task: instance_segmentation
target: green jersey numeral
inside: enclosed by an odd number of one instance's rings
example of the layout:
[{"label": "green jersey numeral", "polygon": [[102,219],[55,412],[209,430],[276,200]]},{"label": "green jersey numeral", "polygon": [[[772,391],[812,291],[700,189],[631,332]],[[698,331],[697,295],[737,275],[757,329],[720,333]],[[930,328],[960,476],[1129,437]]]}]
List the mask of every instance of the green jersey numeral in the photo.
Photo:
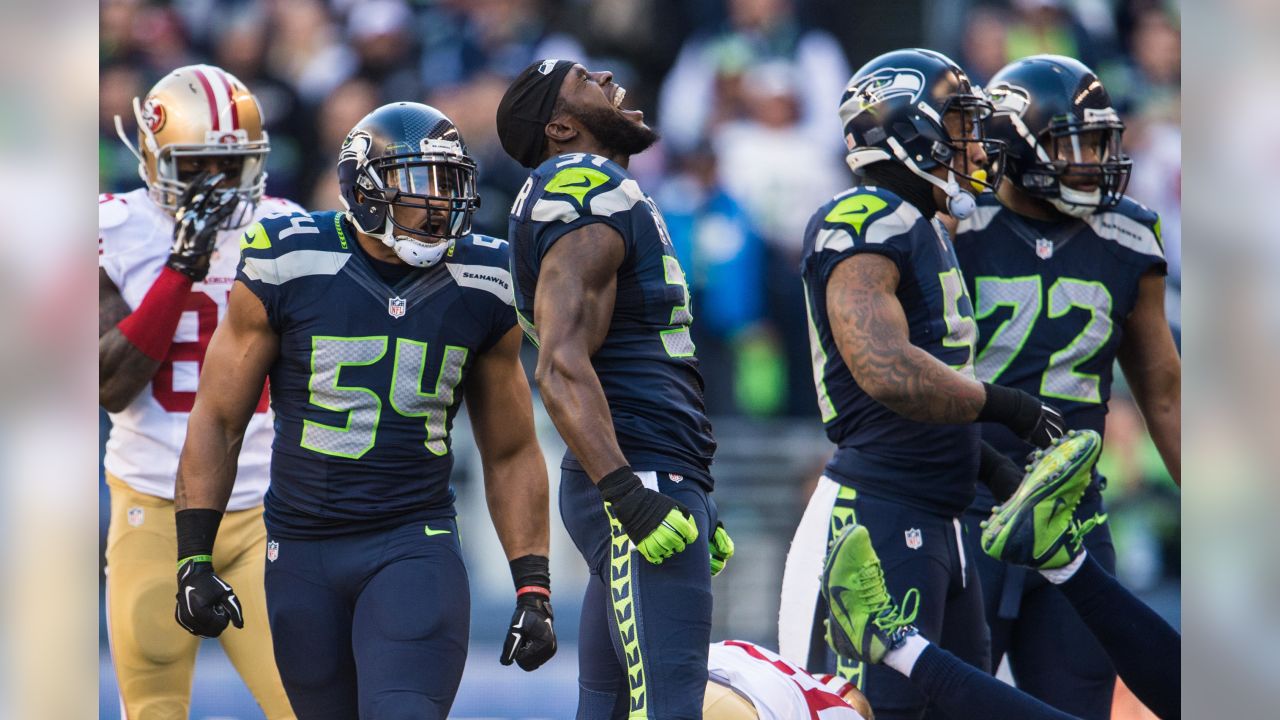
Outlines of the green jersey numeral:
[{"label": "green jersey numeral", "polygon": [[[311,404],[322,409],[347,414],[346,421],[341,427],[305,419],[300,446],[322,454],[358,460],[374,447],[382,412],[383,400],[373,389],[351,385],[341,385],[339,375],[344,367],[366,366],[378,363],[386,354],[389,342],[388,336],[348,337],[314,336],[312,340],[311,373],[309,384]],[[422,385],[428,344],[397,337],[389,402],[393,410],[403,417],[424,418],[425,435],[424,446],[436,456],[448,453],[448,410],[455,402],[455,391],[462,381],[468,353],[466,348],[447,346],[432,392],[423,392]]]}]

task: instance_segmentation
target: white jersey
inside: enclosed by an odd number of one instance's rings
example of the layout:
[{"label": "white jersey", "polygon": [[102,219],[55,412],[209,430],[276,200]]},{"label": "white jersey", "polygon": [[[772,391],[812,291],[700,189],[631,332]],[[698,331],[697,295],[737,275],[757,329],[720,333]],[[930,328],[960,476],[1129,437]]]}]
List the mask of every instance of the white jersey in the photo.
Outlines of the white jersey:
[{"label": "white jersey", "polygon": [[731,640],[711,644],[708,663],[709,676],[713,680],[729,687],[748,698],[754,705],[760,720],[866,720],[860,713],[844,701],[838,693],[839,687],[848,684],[838,677],[829,685],[765,648],[743,641]]},{"label": "white jersey", "polygon": [[[125,410],[110,415],[113,424],[106,447],[105,468],[138,492],[166,499],[173,499],[177,465],[195,395],[201,364],[214,329],[224,315],[239,260],[239,242],[245,228],[220,231],[206,280],[193,284],[169,351],[154,377]],[[151,200],[144,187],[122,195],[99,195],[99,267],[103,269],[131,309],[136,309],[161,272],[171,250],[174,217]],[[227,508],[231,511],[248,509],[262,504],[269,478],[270,451],[273,435],[271,414],[265,393],[246,430],[238,464],[238,473]],[[264,197],[255,209],[254,220],[273,213],[301,212],[301,208],[287,200]]]}]

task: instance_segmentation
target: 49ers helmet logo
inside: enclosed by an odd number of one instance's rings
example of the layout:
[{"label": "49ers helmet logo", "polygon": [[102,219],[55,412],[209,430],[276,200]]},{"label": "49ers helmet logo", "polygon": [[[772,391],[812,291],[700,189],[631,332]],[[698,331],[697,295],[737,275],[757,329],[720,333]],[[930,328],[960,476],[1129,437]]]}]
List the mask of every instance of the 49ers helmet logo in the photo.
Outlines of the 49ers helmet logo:
[{"label": "49ers helmet logo", "polygon": [[164,126],[167,120],[167,114],[163,105],[155,98],[148,98],[143,105],[142,110],[143,119],[152,134],[158,133]]}]

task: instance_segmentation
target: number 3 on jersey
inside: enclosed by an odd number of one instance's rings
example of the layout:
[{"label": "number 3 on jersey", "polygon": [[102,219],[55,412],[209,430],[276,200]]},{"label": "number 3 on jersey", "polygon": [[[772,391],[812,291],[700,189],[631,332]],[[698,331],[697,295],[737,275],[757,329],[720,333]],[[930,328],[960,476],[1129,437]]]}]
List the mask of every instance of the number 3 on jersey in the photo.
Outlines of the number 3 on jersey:
[{"label": "number 3 on jersey", "polygon": [[[311,373],[309,382],[310,402],[315,407],[347,415],[343,425],[331,425],[305,418],[301,446],[322,454],[358,460],[375,446],[384,400],[371,388],[339,384],[343,367],[371,366],[381,362],[388,351],[388,336],[348,337],[314,336],[312,340]],[[455,391],[461,382],[468,351],[462,347],[446,346],[442,363],[432,393],[422,392],[422,382],[426,366],[427,344],[397,337],[389,401],[392,408],[399,416],[424,419],[425,432],[424,447],[434,455],[441,456],[448,452],[447,409],[453,404]]]}]

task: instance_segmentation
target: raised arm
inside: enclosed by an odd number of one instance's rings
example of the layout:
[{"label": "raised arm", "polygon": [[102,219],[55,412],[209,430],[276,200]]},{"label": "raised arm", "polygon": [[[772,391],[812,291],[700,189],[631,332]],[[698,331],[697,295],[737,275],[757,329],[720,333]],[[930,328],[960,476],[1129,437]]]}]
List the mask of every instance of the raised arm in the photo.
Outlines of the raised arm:
[{"label": "raised arm", "polygon": [[510,565],[516,592],[516,605],[500,657],[501,664],[518,663],[523,670],[532,671],[550,659],[556,651],[549,570],[549,498],[546,465],[535,434],[530,390],[519,357],[522,338],[520,329],[514,326],[497,344],[479,357],[468,378],[466,400],[483,468],[486,496],[492,519]]},{"label": "raised arm", "polygon": [[605,395],[590,359],[603,343],[611,321],[616,297],[616,274],[626,254],[623,239],[615,229],[597,221],[574,230],[561,237],[543,258],[534,304],[540,351],[535,377],[545,405],[560,434],[598,488],[610,511],[648,562],[657,564],[696,540],[698,531],[687,508],[663,494],[645,487],[627,463],[618,443]]},{"label": "raised arm", "polygon": [[205,637],[217,637],[229,622],[243,628],[243,614],[233,590],[214,573],[212,554],[217,531],[234,483],[243,435],[261,395],[267,374],[278,353],[279,338],[269,324],[264,306],[248,288],[237,280],[230,293],[226,315],[214,333],[207,350],[179,464],[175,490],[175,516],[178,545],[178,601],[175,616],[180,625],[193,634]]},{"label": "raised arm", "polygon": [[1060,414],[1026,393],[1015,389],[982,383],[963,375],[910,342],[908,321],[896,293],[900,277],[896,264],[885,256],[863,252],[843,260],[834,268],[826,289],[827,315],[840,353],[858,385],[873,398],[904,417],[921,422],[938,423],[1001,422],[1032,443],[1043,447],[1066,430]]},{"label": "raised arm", "polygon": [[1118,352],[1118,359],[1151,436],[1172,478],[1180,487],[1181,369],[1180,359],[1164,311],[1165,279],[1154,271],[1141,277],[1137,302],[1125,325],[1125,335]]}]

